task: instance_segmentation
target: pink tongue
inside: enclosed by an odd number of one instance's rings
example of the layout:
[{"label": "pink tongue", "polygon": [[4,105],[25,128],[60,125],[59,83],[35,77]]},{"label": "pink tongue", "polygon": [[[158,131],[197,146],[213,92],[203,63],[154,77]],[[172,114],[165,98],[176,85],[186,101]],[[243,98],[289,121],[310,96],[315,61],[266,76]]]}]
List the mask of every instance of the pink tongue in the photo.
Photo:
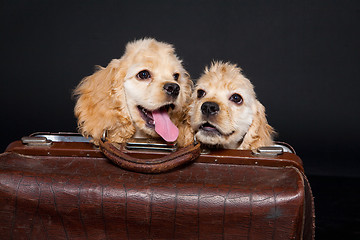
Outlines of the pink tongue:
[{"label": "pink tongue", "polygon": [[165,141],[170,142],[174,142],[177,138],[179,134],[179,130],[178,129],[171,121],[165,109],[160,109],[152,112],[153,117],[155,124],[155,130]]}]

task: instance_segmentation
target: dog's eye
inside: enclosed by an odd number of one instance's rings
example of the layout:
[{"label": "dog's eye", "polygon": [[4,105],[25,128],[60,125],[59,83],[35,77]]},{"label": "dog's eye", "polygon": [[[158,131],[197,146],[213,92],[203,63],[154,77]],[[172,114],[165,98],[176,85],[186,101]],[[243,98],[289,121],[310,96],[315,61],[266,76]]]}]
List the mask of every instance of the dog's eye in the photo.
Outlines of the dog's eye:
[{"label": "dog's eye", "polygon": [[236,93],[232,95],[229,99],[231,101],[232,101],[237,104],[241,104],[243,102],[243,98],[238,94]]},{"label": "dog's eye", "polygon": [[198,90],[197,91],[197,98],[201,98],[205,96],[206,94],[206,92],[204,90],[200,89]]},{"label": "dog's eye", "polygon": [[173,77],[176,82],[179,78],[179,73],[174,73],[173,76]]},{"label": "dog's eye", "polygon": [[151,78],[151,76],[148,70],[142,70],[144,71],[140,71],[137,75],[137,78],[140,79],[144,80],[147,79]]}]

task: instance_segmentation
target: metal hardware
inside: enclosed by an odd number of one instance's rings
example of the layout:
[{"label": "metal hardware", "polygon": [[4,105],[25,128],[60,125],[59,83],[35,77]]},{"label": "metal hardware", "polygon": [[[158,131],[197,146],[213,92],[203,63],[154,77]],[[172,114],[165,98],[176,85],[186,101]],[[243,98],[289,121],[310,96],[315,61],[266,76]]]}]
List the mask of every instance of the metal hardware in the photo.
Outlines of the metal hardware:
[{"label": "metal hardware", "polygon": [[62,132],[56,133],[42,132],[38,132],[30,135],[29,137],[44,137],[48,140],[54,142],[84,142],[86,143],[91,141],[93,139],[91,138],[86,138],[81,135],[82,134],[74,133]]},{"label": "metal hardware", "polygon": [[294,151],[287,146],[280,143],[272,145],[275,147],[281,147],[283,150],[283,152],[294,153]]},{"label": "metal hardware", "polygon": [[53,135],[49,135],[43,134],[45,135],[36,135],[36,137],[44,137],[49,140],[53,142],[90,142],[90,139],[85,138],[81,136],[69,136]]},{"label": "metal hardware", "polygon": [[194,145],[198,144],[196,137],[196,135],[194,135]]},{"label": "metal hardware", "polygon": [[177,143],[167,143],[163,141],[161,139],[157,139],[137,138],[131,138],[133,139],[128,139],[126,143],[126,148],[129,150],[149,150],[162,151],[175,152],[177,149]]},{"label": "metal hardware", "polygon": [[260,147],[253,151],[253,154],[263,156],[274,156],[283,154],[284,150],[282,147],[283,146],[263,146],[265,147]]},{"label": "metal hardware", "polygon": [[201,149],[201,155],[206,155],[211,153],[211,150],[209,148],[205,148],[205,147]]},{"label": "metal hardware", "polygon": [[105,142],[107,137],[107,132],[108,134],[107,130],[104,130],[101,138],[102,141]]},{"label": "metal hardware", "polygon": [[46,137],[22,137],[21,139],[22,143],[28,146],[50,146],[52,143],[52,141],[47,139]]}]

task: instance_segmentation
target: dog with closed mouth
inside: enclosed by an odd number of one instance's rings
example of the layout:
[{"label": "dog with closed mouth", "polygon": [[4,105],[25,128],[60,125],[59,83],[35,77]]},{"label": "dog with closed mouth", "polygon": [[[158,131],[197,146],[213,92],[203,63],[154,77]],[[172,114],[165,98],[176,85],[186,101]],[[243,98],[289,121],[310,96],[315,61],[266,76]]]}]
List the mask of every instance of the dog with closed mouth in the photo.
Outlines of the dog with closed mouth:
[{"label": "dog with closed mouth", "polygon": [[253,86],[249,80],[242,74],[241,69],[234,64],[219,62],[213,62],[209,68],[207,67],[202,75],[197,82],[195,90],[193,94],[193,103],[191,104],[189,113],[193,130],[194,129],[196,139],[203,144],[213,147],[217,147],[229,149],[240,149],[244,150],[251,149],[255,149],[261,146],[266,146],[273,145],[273,140],[274,130],[268,123],[265,114],[265,108],[256,97]]},{"label": "dog with closed mouth", "polygon": [[92,137],[94,143],[98,144],[105,130],[109,141],[121,143],[132,137],[160,137],[169,142],[177,141],[179,146],[185,146],[193,142],[193,133],[186,112],[190,102],[193,84],[179,59],[176,55],[173,46],[167,43],[157,41],[151,38],[145,38],[127,44],[124,55],[119,59],[114,59],[105,67],[101,67],[93,74],[83,79],[75,89],[74,94],[77,99],[75,107],[75,114],[78,120],[79,131],[86,137]]}]

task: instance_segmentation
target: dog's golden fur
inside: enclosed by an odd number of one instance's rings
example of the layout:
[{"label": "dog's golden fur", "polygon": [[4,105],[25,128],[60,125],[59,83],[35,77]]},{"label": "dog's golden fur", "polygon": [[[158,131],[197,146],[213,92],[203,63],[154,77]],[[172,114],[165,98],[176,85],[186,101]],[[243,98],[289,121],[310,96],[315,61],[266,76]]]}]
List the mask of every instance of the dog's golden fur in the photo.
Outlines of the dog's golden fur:
[{"label": "dog's golden fur", "polygon": [[[107,67],[100,67],[94,74],[83,79],[75,89],[74,94],[77,98],[75,109],[75,114],[78,120],[78,127],[80,132],[87,137],[92,137],[95,144],[98,144],[104,130],[107,130],[107,138],[112,141],[121,143],[132,137],[158,137],[159,135],[151,128],[147,126],[145,121],[141,115],[141,111],[137,108],[140,106],[150,111],[157,109],[165,105],[172,104],[176,107],[168,111],[171,121],[179,128],[179,136],[177,141],[180,146],[185,146],[193,141],[193,132],[186,114],[186,110],[190,100],[193,84],[177,56],[172,45],[149,38],[128,43],[126,47],[124,55],[119,59],[114,59],[109,63]],[[164,83],[174,83],[180,86],[179,96],[170,98],[164,91]],[[140,79],[138,73],[144,70],[148,71],[151,76],[149,79]],[[175,80],[174,74],[179,74]]]},{"label": "dog's golden fur", "polygon": [[[189,114],[191,118],[191,124],[196,133],[197,140],[204,144],[218,147],[236,149],[255,149],[261,146],[272,145],[273,143],[272,137],[274,133],[273,129],[268,123],[265,114],[265,108],[257,99],[251,82],[241,73],[241,69],[234,64],[218,62],[213,62],[210,68],[206,68],[204,73],[197,82],[197,85],[193,94],[193,102]],[[210,114],[206,115],[207,108],[203,109],[203,103],[210,103],[219,107]]]}]

